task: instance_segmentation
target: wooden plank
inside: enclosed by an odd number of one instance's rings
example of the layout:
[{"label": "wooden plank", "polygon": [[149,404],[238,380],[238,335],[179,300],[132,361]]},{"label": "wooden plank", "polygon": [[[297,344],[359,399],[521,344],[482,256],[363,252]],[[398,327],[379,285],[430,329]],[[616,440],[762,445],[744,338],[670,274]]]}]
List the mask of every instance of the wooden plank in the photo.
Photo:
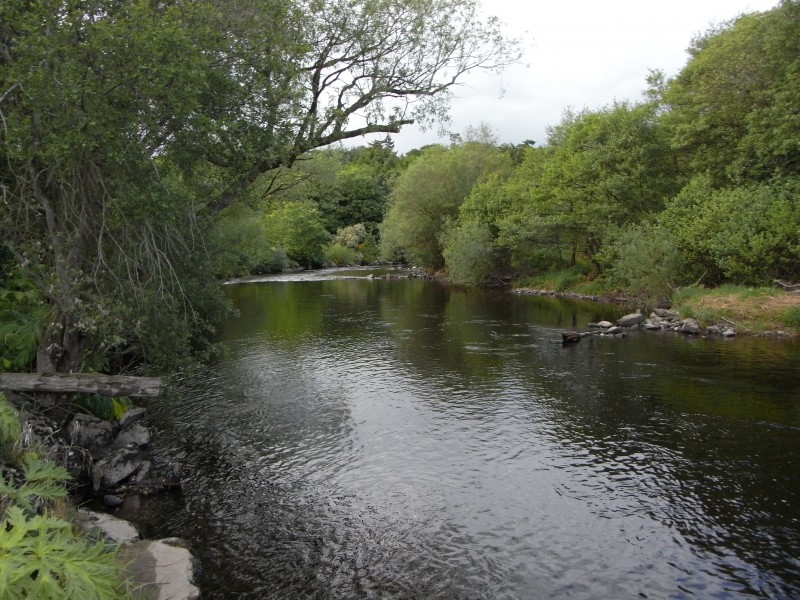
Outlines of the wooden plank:
[{"label": "wooden plank", "polygon": [[80,373],[70,374],[62,373],[47,375],[31,373],[0,373],[0,389],[19,391],[61,393],[91,393],[108,396],[156,397],[160,394],[162,387],[162,382],[160,378],[116,375],[112,376],[92,373]]}]

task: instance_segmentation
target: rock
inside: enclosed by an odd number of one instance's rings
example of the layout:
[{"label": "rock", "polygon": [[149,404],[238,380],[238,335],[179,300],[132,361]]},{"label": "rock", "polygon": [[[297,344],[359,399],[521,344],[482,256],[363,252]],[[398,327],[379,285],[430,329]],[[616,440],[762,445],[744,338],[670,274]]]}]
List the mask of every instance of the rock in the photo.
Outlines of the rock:
[{"label": "rock", "polygon": [[655,315],[662,318],[673,319],[678,319],[679,315],[677,312],[665,309],[658,308],[653,311]]},{"label": "rock", "polygon": [[656,322],[652,320],[648,319],[644,324],[645,329],[650,330],[660,330],[661,326],[660,322]]},{"label": "rock", "polygon": [[151,600],[196,600],[200,598],[200,591],[194,584],[196,565],[196,560],[186,548],[182,546],[182,541],[173,538],[150,542],[141,547],[141,552],[130,564],[128,569],[134,581],[138,584],[136,597]]},{"label": "rock", "polygon": [[133,423],[120,432],[112,445],[116,448],[121,448],[133,444],[140,448],[148,446],[151,438],[149,430],[145,427],[138,423]]},{"label": "rock", "polygon": [[103,503],[107,506],[112,508],[118,506],[124,502],[123,498],[115,495],[110,494],[103,497]]},{"label": "rock", "polygon": [[581,334],[577,332],[562,332],[562,345],[574,344],[580,342],[581,338]]},{"label": "rock", "polygon": [[616,327],[611,327],[605,330],[603,334],[610,335],[615,335],[623,333],[623,328],[618,326],[614,326]]},{"label": "rock", "polygon": [[608,321],[601,321],[597,323],[598,328],[599,327],[605,329],[609,328],[613,326],[613,323],[612,323]]},{"label": "rock", "polygon": [[134,407],[125,412],[118,422],[120,429],[124,429],[130,425],[143,419],[147,413],[146,408],[142,407]]},{"label": "rock", "polygon": [[722,333],[722,331],[720,327],[715,325],[710,325],[712,326],[707,327],[706,331],[711,334],[716,334],[718,335]]},{"label": "rock", "polygon": [[640,323],[644,322],[645,318],[641,313],[633,313],[624,316],[617,320],[617,325],[624,327],[631,327]]},{"label": "rock", "polygon": [[730,328],[726,328],[721,334],[725,337],[732,337],[736,336],[736,331]]},{"label": "rock", "polygon": [[138,450],[134,447],[125,447],[117,450],[101,461],[95,463],[92,472],[93,487],[96,492],[102,487],[108,489],[113,489],[130,477],[142,468],[142,460]]},{"label": "rock", "polygon": [[95,457],[101,457],[107,454],[109,445],[112,439],[112,424],[87,414],[77,414],[69,424],[68,429],[68,433],[69,439],[72,444],[86,449]]},{"label": "rock", "polygon": [[90,533],[98,533],[106,540],[116,544],[131,543],[139,539],[139,534],[135,527],[128,522],[110,515],[84,510],[79,510],[76,520],[76,525],[85,532]]},{"label": "rock", "polygon": [[688,318],[681,321],[680,330],[682,333],[691,334],[697,334],[701,333],[702,329],[699,323],[696,319]]}]

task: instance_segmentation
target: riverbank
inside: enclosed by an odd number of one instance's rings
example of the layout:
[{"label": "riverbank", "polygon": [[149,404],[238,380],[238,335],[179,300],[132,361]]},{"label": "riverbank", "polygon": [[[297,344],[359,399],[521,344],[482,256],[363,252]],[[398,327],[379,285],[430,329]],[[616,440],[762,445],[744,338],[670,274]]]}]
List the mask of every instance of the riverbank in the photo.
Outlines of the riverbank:
[{"label": "riverbank", "polygon": [[[687,287],[675,292],[667,306],[682,319],[695,319],[704,331],[709,328],[713,331],[734,328],[737,334],[761,336],[792,337],[800,336],[800,294],[773,288],[749,288],[742,286],[726,285],[714,288]],[[590,300],[607,303],[617,303],[629,308],[638,308],[645,314],[652,312],[647,299],[638,298],[623,291],[616,291],[605,294],[582,293],[577,291],[557,291],[550,289],[537,289],[526,287],[512,288],[512,294],[533,295]]]},{"label": "riverbank", "polygon": [[[132,523],[97,510],[110,510],[119,505],[136,503],[140,495],[180,491],[180,482],[169,465],[160,465],[148,452],[151,436],[148,428],[141,423],[147,413],[143,407],[132,407],[117,419],[108,421],[83,413],[75,413],[39,401],[35,395],[0,392],[0,517],[6,530],[16,530],[15,542],[0,549],[0,570],[7,559],[31,575],[17,577],[8,585],[24,595],[36,590],[44,567],[56,583],[46,597],[70,597],[75,575],[60,569],[68,569],[66,554],[86,564],[85,572],[80,570],[82,597],[88,594],[101,598],[126,597],[155,599],[194,600],[201,594],[193,583],[197,563],[185,543],[178,539],[144,540]],[[30,548],[28,529],[46,538],[50,544],[41,557]],[[40,525],[32,526],[36,519],[44,519]]]}]

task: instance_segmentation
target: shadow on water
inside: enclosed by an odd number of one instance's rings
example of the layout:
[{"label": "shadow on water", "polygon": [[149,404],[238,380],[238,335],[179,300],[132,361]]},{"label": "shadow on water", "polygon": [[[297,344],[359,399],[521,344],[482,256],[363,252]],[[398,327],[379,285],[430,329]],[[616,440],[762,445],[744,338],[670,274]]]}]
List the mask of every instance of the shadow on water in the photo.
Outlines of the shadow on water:
[{"label": "shadow on water", "polygon": [[800,595],[800,346],[777,340],[703,340],[656,334],[635,334],[626,339],[588,338],[573,348],[560,347],[560,331],[621,315],[616,307],[451,288],[429,281],[366,280],[362,278],[240,284],[226,287],[241,315],[220,328],[230,352],[205,375],[185,382],[173,399],[150,409],[163,457],[183,466],[186,490],[180,502],[155,498],[159,516],[149,525],[155,533],[189,537],[203,565],[202,587],[205,598],[476,598],[789,597]]}]

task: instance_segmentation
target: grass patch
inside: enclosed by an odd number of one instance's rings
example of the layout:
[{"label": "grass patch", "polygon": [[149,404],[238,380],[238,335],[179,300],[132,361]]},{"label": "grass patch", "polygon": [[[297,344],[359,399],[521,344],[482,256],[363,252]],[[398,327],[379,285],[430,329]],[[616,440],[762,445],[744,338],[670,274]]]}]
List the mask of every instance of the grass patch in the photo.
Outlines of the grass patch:
[{"label": "grass patch", "polygon": [[524,277],[516,282],[515,287],[524,287],[541,290],[548,290],[556,292],[575,291],[577,287],[587,281],[587,276],[590,272],[589,265],[579,264],[573,266],[547,272],[539,275]]},{"label": "grass patch", "polygon": [[731,285],[724,285],[717,288],[709,289],[694,286],[683,288],[673,295],[673,306],[684,316],[696,318],[706,325],[715,324],[734,324],[740,331],[753,333],[758,332],[782,330],[794,334],[800,333],[800,295],[786,292],[772,288]]}]

